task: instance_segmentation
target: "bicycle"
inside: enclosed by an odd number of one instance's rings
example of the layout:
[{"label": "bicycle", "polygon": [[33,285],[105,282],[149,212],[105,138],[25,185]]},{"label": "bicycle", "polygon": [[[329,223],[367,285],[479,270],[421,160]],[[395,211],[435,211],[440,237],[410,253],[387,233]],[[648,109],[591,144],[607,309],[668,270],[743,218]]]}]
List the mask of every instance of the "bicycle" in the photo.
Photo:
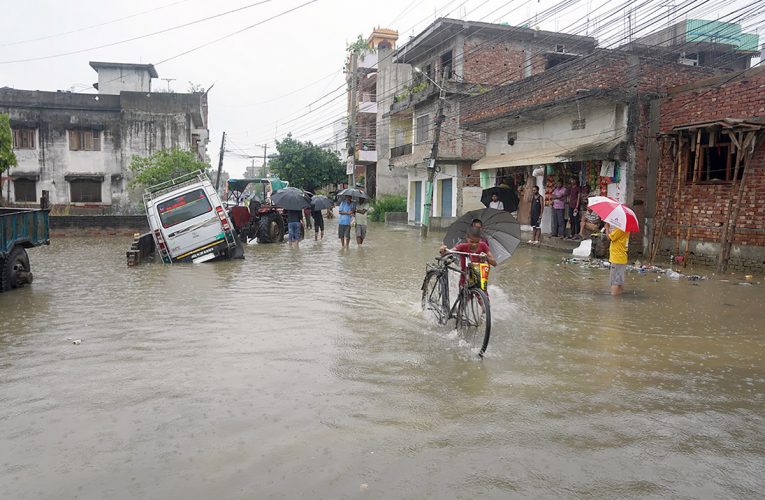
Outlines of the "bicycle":
[{"label": "bicycle", "polygon": [[[474,348],[479,347],[478,355],[482,358],[488,346],[491,329],[491,316],[489,298],[486,292],[481,286],[481,277],[473,265],[468,265],[464,270],[453,265],[457,259],[457,255],[464,255],[470,257],[480,255],[463,252],[450,251],[444,256],[436,257],[436,264],[427,264],[425,277],[422,286],[422,309],[433,311],[439,324],[446,325],[451,319],[455,319],[455,326],[464,340]],[[460,285],[457,298],[450,307],[448,274],[450,270],[458,273],[465,278]]]}]

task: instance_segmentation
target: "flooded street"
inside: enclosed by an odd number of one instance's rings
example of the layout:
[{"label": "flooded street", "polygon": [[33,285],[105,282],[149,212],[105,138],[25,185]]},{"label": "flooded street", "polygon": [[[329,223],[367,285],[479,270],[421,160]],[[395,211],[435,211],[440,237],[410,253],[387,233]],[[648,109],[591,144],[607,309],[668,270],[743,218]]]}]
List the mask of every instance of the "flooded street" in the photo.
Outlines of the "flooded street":
[{"label": "flooded street", "polygon": [[482,362],[447,328],[428,321],[420,310],[420,287],[426,263],[435,255],[439,233],[423,244],[417,231],[370,225],[368,246],[341,251],[332,220],[324,242],[304,241],[297,252],[284,245],[250,245],[245,260],[198,265],[147,265],[129,269],[124,264],[129,238],[58,238],[48,247],[30,250],[35,284],[0,296],[0,488],[3,498],[189,498],[590,498],[755,498],[765,489],[765,319],[763,285],[740,286],[737,281],[670,282],[652,275],[628,274],[624,298],[608,296],[607,271],[560,264],[562,254],[525,246],[491,275],[492,335],[486,357]]}]

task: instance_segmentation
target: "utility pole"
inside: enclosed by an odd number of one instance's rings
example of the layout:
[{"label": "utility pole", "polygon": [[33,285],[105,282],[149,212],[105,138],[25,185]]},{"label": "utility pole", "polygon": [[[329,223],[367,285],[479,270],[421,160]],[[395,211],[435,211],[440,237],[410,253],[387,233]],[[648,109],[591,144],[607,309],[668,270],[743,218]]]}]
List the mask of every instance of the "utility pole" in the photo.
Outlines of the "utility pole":
[{"label": "utility pole", "polygon": [[[430,217],[433,201],[433,186],[436,169],[436,162],[441,129],[442,124],[444,120],[443,108],[446,95],[442,85],[438,85],[439,89],[439,98],[434,129],[434,134],[428,166],[428,175],[426,187],[425,203],[422,218],[421,233],[422,237],[427,237],[429,231],[430,221]],[[441,84],[445,83],[442,77]]]},{"label": "utility pole", "polygon": [[356,137],[356,127],[357,95],[357,75],[358,55],[356,51],[351,51],[350,55],[351,59],[351,74],[349,83],[350,89],[350,103],[348,131],[348,156],[353,164],[353,168],[349,176],[349,187],[355,186],[355,159]]},{"label": "utility pole", "polygon": [[264,177],[264,178],[268,176],[267,165],[267,144],[264,144],[263,147],[264,151],[263,152],[263,173],[262,177]]},{"label": "utility pole", "polygon": [[166,81],[167,85],[167,91],[168,93],[171,92],[170,83],[171,81],[175,81],[177,79],[173,78],[163,78],[160,80]]},{"label": "utility pole", "polygon": [[222,173],[222,168],[224,156],[226,134],[225,130],[222,135],[221,148],[220,146],[219,162],[215,188],[218,192],[221,177]]}]

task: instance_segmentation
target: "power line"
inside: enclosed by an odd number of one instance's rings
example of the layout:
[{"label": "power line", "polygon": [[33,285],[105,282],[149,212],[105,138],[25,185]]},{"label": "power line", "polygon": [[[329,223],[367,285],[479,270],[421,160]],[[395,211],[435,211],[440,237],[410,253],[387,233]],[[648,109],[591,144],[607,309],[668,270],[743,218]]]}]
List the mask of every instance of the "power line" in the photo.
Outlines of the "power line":
[{"label": "power line", "polygon": [[72,30],[28,39],[11,42],[0,43],[0,47],[14,46],[32,42],[41,41],[89,30],[95,28],[109,25],[150,13],[155,12],[179,4],[188,2],[190,0],[179,0],[174,2],[125,16],[96,24],[86,26]]},{"label": "power line", "polygon": [[38,57],[18,59],[14,60],[0,61],[0,64],[6,64],[44,60],[71,55],[114,46],[154,36],[176,30],[238,12],[274,1],[272,0],[260,0],[260,1],[241,7],[174,26],[150,33],[110,43],[78,50]]}]

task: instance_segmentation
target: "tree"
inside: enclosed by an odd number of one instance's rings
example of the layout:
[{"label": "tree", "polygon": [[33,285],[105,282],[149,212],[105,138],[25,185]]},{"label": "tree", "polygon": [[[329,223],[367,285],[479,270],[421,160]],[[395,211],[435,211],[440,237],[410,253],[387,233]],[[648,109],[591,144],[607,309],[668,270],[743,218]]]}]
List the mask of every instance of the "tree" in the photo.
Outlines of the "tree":
[{"label": "tree", "polygon": [[276,146],[279,155],[270,162],[270,169],[282,179],[288,181],[290,185],[311,191],[329,184],[336,184],[344,181],[346,176],[344,167],[335,154],[309,142],[303,142],[293,139],[290,133],[284,141],[277,141]]},{"label": "tree", "polygon": [[13,138],[10,126],[9,114],[0,114],[0,199],[2,194],[2,173],[9,169],[11,167],[17,165],[17,160],[13,150]]},{"label": "tree", "polygon": [[133,156],[129,169],[135,174],[131,185],[146,187],[161,183],[186,174],[201,170],[209,175],[210,164],[200,161],[194,152],[179,149],[161,150],[147,157]]}]

